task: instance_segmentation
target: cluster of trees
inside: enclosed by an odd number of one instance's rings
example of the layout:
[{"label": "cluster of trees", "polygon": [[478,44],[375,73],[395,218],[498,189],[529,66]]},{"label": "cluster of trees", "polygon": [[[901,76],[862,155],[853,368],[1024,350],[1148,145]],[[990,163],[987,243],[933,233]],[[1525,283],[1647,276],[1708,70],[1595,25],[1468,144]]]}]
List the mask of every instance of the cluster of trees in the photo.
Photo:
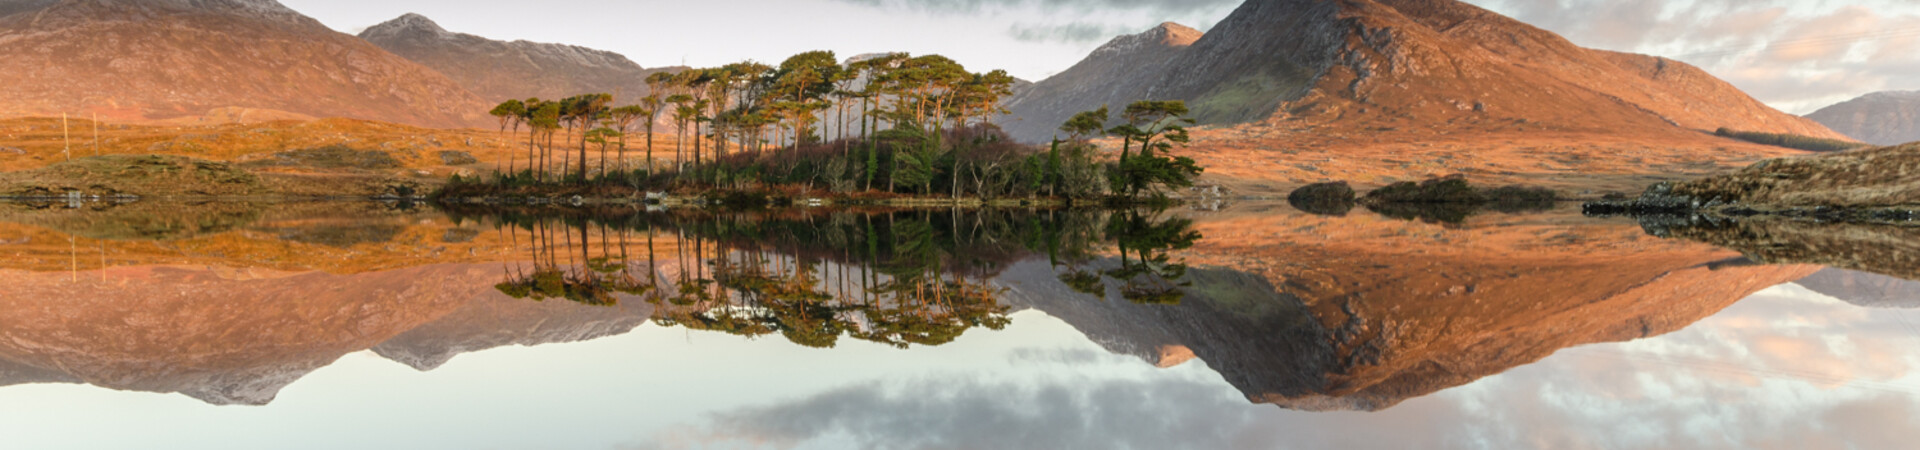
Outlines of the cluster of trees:
[{"label": "cluster of trees", "polygon": [[1869,147],[1869,144],[1791,134],[1755,132],[1734,130],[1722,127],[1716,130],[1716,136],[1731,138],[1754,143],[1817,152],[1826,152],[1841,151]]},{"label": "cluster of trees", "polygon": [[[924,211],[871,214],[848,212],[771,217],[748,212],[682,213],[675,215],[584,212],[572,217],[553,217],[488,211],[514,245],[527,244],[535,262],[530,270],[515,264],[497,288],[510,296],[537,300],[562,299],[593,305],[615,305],[623,298],[661,303],[660,324],[747,336],[778,335],[803,346],[830,347],[846,337],[900,347],[947,344],[973,328],[999,329],[1008,323],[1007,308],[998,303],[1001,291],[989,282],[1014,263],[1044,253],[1078,288],[1103,297],[1109,279],[1127,300],[1146,303],[1179,303],[1185,266],[1171,259],[1168,252],[1189,246],[1200,237],[1187,221],[1134,211],[1061,211],[1046,213],[981,210],[947,213]],[[1118,246],[1118,268],[1098,256],[1106,245]]]},{"label": "cluster of trees", "polygon": [[[558,178],[588,178],[588,145],[598,146],[602,155],[601,173],[609,173],[604,164],[607,148],[619,148],[621,166],[625,166],[626,136],[642,131],[647,135],[644,169],[651,171],[661,158],[656,158],[653,138],[663,118],[674,127],[673,164],[681,168],[742,152],[820,143],[828,132],[842,140],[902,126],[937,130],[980,122],[1003,111],[999,104],[1010,92],[1015,79],[1001,70],[975,74],[953,60],[937,55],[890,54],[841,64],[833,52],[819,51],[798,54],[775,66],[749,61],[718,67],[656,73],[645,79],[651,93],[629,106],[612,106],[612,94],[590,94],[554,101],[537,99],[507,100],[491,110],[503,130],[529,126],[528,158],[530,170],[542,178],[556,169],[564,172]],[[580,143],[573,155],[555,151],[554,137],[565,129],[564,144]],[[564,160],[578,155],[579,164],[569,170]],[[508,173],[519,173],[509,161]]]},{"label": "cluster of trees", "polygon": [[[939,55],[914,56],[898,52],[841,64],[831,51],[798,54],[775,66],[749,62],[649,76],[650,94],[631,106],[614,106],[611,94],[591,94],[553,101],[534,99],[504,101],[492,111],[503,131],[528,126],[526,169],[506,160],[499,185],[617,183],[640,189],[683,187],[748,191],[788,186],[844,192],[875,190],[915,195],[987,198],[1045,196],[1087,198],[1116,195],[1134,198],[1161,187],[1187,187],[1202,170],[1190,158],[1171,156],[1173,149],[1188,142],[1186,105],[1177,101],[1143,101],[1127,106],[1116,120],[1106,108],[1080,114],[1060,128],[1065,137],[1042,149],[1016,143],[991,123],[1016,81],[1003,71],[971,73],[963,65]],[[1117,161],[1103,156],[1090,140],[1118,136],[1123,144]],[[662,123],[672,127],[672,155],[655,154],[656,127]],[[628,164],[628,136],[644,132],[644,155],[638,164]],[[590,149],[599,150],[599,162],[589,167]],[[619,154],[609,167],[609,148]]]}]

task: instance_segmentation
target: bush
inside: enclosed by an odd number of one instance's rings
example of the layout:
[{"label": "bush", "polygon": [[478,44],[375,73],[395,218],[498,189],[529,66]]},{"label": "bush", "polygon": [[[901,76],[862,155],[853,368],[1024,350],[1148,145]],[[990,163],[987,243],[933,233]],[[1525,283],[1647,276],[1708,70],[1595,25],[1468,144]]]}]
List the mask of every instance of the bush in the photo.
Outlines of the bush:
[{"label": "bush", "polygon": [[1344,216],[1355,207],[1356,192],[1347,182],[1329,182],[1309,185],[1296,190],[1289,195],[1288,200],[1293,207],[1302,211],[1317,215]]},{"label": "bush", "polygon": [[322,147],[295,150],[273,153],[272,158],[244,163],[247,167],[310,167],[315,168],[381,170],[401,168],[403,164],[387,152],[376,150],[358,150],[342,145],[331,145]]},{"label": "bush", "polygon": [[1730,138],[1758,144],[1818,152],[1828,152],[1850,150],[1869,146],[1870,145],[1840,140],[1820,138],[1799,135],[1742,131],[1720,128],[1714,133],[1718,136]]},{"label": "bush", "polygon": [[1450,176],[1442,178],[1431,179],[1420,183],[1410,182],[1403,182],[1390,185],[1371,192],[1364,198],[1370,203],[1451,203],[1478,204],[1487,202],[1486,197],[1472,187],[1463,176]]}]

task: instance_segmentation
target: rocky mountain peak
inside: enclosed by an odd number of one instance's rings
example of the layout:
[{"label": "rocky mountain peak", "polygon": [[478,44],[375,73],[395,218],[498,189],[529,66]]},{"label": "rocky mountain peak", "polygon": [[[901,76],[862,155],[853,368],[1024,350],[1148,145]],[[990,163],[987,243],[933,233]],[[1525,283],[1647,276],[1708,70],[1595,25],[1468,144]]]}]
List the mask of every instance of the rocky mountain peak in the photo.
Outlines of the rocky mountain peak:
[{"label": "rocky mountain peak", "polygon": [[388,21],[368,28],[359,35],[363,39],[371,41],[386,39],[399,39],[407,36],[438,37],[452,34],[431,19],[416,13],[408,13]]},{"label": "rocky mountain peak", "polygon": [[1094,51],[1093,55],[1116,55],[1137,53],[1141,51],[1185,47],[1191,45],[1202,37],[1203,33],[1195,29],[1172,22],[1165,22],[1154,28],[1137,34],[1116,37]]}]

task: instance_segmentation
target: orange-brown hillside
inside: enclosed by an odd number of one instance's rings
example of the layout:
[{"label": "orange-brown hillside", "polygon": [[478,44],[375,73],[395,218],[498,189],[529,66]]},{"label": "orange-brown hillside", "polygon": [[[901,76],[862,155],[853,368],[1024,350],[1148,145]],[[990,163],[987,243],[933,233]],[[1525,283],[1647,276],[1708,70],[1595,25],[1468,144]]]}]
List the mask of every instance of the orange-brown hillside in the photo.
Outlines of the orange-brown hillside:
[{"label": "orange-brown hillside", "polygon": [[0,116],[55,116],[65,113],[117,121],[242,120],[320,117],[348,117],[438,127],[485,126],[488,105],[442,74],[394,55],[357,38],[337,32],[272,0],[76,0],[30,5],[0,16],[0,73],[8,74],[0,85]]},{"label": "orange-brown hillside", "polygon": [[[463,169],[472,172],[490,170],[495,164],[525,168],[528,132],[467,129],[435,129],[364,120],[338,119],[197,125],[139,125],[71,119],[63,125],[59,118],[0,119],[0,172],[38,169],[63,161],[97,155],[167,155],[239,163],[253,170],[272,173],[327,173],[356,172],[395,176],[417,176],[442,179]],[[382,153],[392,161],[372,167],[320,167],[303,160],[280,164],[284,152],[320,149],[332,147]],[[628,139],[627,156],[636,167],[645,156],[645,133],[636,133]],[[655,158],[672,159],[674,141],[672,135],[658,134],[654,138]],[[577,153],[577,142],[567,146],[567,137],[557,137],[555,147]],[[589,152],[589,161],[599,162],[598,147]],[[618,151],[610,151],[609,156],[617,162]]]},{"label": "orange-brown hillside", "polygon": [[1603,175],[1605,188],[1638,187],[1634,175],[1695,176],[1786,151],[1702,135],[1720,127],[1846,139],[1816,122],[1777,111],[1695,67],[1669,59],[1582,48],[1552,33],[1456,0],[1249,0],[1204,36],[1172,32],[1185,28],[1171,25],[1114,40],[1071,69],[1042,82],[1008,102],[1011,113],[1000,120],[1018,139],[1043,143],[1069,115],[1105,104],[1116,107],[1141,99],[1185,100],[1206,129],[1193,149],[1214,180],[1245,189],[1263,190],[1337,178],[1372,183],[1464,172],[1479,178],[1545,183]]}]

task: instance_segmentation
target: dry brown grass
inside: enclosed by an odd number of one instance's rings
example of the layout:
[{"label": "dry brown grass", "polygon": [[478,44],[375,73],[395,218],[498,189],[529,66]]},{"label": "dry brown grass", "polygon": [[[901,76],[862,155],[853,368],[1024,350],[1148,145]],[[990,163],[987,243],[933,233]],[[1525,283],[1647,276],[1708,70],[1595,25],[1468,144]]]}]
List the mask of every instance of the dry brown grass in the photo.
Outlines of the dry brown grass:
[{"label": "dry brown grass", "polygon": [[1676,193],[1706,199],[1714,199],[1766,206],[1795,207],[1820,206],[1871,207],[1895,207],[1920,205],[1920,163],[1920,143],[1906,145],[1770,160],[1727,175],[1698,180],[1676,186]]},{"label": "dry brown grass", "polygon": [[[0,119],[0,171],[18,171],[44,167],[67,159],[95,155],[172,155],[219,161],[244,162],[271,159],[274,153],[334,146],[387,152],[402,164],[402,168],[390,171],[389,175],[446,177],[460,170],[486,170],[512,159],[515,167],[526,167],[526,130],[517,133],[470,129],[433,129],[362,120],[338,119],[237,124],[162,126],[101,123],[97,148],[94,139],[94,122],[75,119],[67,121],[72,151],[66,154],[60,118]],[[673,136],[660,132],[655,139],[655,157],[665,161],[673,156]],[[467,152],[481,162],[457,166],[446,165],[440,157],[440,151]],[[629,139],[628,158],[636,163],[643,158],[644,138],[637,134]],[[271,170],[267,172],[311,173],[316,169],[295,167]],[[555,145],[577,153],[578,143],[567,147],[565,136],[556,138]],[[599,149],[589,148],[590,165],[598,164]]]}]

